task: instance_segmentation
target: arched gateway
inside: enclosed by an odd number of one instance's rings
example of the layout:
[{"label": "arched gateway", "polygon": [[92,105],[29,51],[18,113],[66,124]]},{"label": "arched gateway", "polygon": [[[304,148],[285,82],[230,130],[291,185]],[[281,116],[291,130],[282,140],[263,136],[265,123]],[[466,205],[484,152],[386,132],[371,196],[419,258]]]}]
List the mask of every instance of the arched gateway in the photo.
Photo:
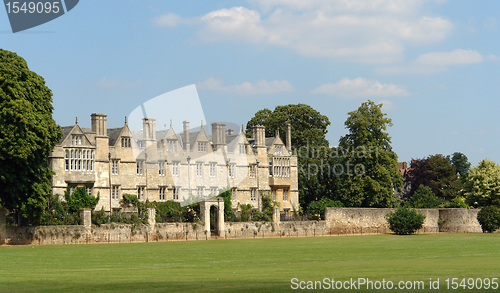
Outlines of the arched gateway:
[{"label": "arched gateway", "polygon": [[207,234],[207,238],[211,236],[210,221],[210,209],[213,205],[217,210],[216,219],[216,227],[215,231],[219,237],[225,237],[224,212],[224,202],[223,198],[218,198],[209,198],[204,200],[200,202],[200,218],[204,223],[205,229],[204,229]]}]

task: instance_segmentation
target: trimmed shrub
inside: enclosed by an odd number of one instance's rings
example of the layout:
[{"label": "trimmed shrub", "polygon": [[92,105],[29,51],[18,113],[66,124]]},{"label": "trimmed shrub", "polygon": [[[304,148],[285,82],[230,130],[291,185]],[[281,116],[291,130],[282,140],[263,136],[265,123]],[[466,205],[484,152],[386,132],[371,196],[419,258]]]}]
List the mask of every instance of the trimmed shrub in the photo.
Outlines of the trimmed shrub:
[{"label": "trimmed shrub", "polygon": [[497,230],[500,226],[500,213],[499,209],[495,206],[488,206],[481,209],[477,216],[477,218],[482,228],[484,234],[485,233],[491,233]]},{"label": "trimmed shrub", "polygon": [[407,207],[399,207],[394,212],[386,214],[386,218],[390,226],[390,230],[399,235],[405,235],[412,234],[419,229],[421,229],[425,220],[425,216],[419,213],[414,209]]},{"label": "trimmed shrub", "polygon": [[420,185],[412,196],[408,201],[408,205],[413,208],[438,208],[442,203],[442,199],[441,199],[435,195],[431,188],[423,185]]}]

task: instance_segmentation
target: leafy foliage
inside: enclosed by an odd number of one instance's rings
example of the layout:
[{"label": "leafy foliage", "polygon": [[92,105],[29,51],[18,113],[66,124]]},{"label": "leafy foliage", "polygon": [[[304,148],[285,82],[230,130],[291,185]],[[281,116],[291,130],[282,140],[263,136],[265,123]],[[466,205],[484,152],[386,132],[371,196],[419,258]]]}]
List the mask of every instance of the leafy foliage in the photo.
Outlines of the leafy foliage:
[{"label": "leafy foliage", "polygon": [[265,193],[261,196],[262,207],[262,211],[255,210],[253,213],[253,220],[258,221],[264,221],[271,222],[272,220],[273,212],[273,208],[279,206],[279,203],[273,201],[270,195]]},{"label": "leafy foliage", "polygon": [[464,198],[459,196],[451,200],[444,205],[445,208],[470,208],[470,206],[466,204],[465,200]]},{"label": "leafy foliage", "polygon": [[466,176],[470,169],[471,165],[471,164],[468,160],[467,156],[462,153],[458,152],[456,152],[452,154],[451,161],[452,165],[454,166],[457,173],[459,173],[461,178],[465,176]]},{"label": "leafy foliage", "polygon": [[252,212],[252,205],[250,204],[242,204],[244,205],[240,205],[241,211],[241,221],[243,222],[247,222],[251,220]]},{"label": "leafy foliage", "polygon": [[491,233],[497,230],[500,226],[500,210],[495,206],[486,206],[488,207],[483,207],[480,211],[477,216],[477,218],[482,228],[483,232],[486,232]]},{"label": "leafy foliage", "polygon": [[182,207],[180,203],[172,200],[170,200],[163,202],[152,202],[150,206],[156,208],[156,222],[160,223],[167,222],[195,222],[199,220],[199,203],[196,208],[194,205],[190,206],[186,206]]},{"label": "leafy foliage", "polygon": [[53,173],[47,164],[49,153],[53,150],[54,146],[62,137],[62,131],[52,118],[52,94],[50,89],[46,86],[43,78],[30,70],[25,60],[14,53],[0,49],[0,191],[0,205],[8,209],[21,211],[23,217],[28,220],[28,224],[39,224],[42,220],[44,211],[51,193],[51,181]]},{"label": "leafy foliage", "polygon": [[469,205],[473,205],[486,206],[493,205],[500,206],[500,165],[490,160],[486,159],[479,162],[478,166],[471,168],[471,169],[464,184],[464,194]]},{"label": "leafy foliage", "polygon": [[381,110],[382,104],[375,104],[372,100],[364,103],[355,111],[349,112],[349,116],[344,125],[350,132],[345,136],[341,137],[339,146],[344,154],[343,160],[344,172],[340,183],[338,199],[347,206],[360,207],[394,207],[398,205],[399,200],[394,194],[394,188],[401,189],[402,179],[398,169],[397,156],[391,146],[391,139],[386,131],[388,126],[392,126],[392,122]]},{"label": "leafy foliage", "polygon": [[235,220],[235,216],[234,212],[232,208],[231,195],[231,191],[229,190],[225,190],[225,191],[218,195],[217,197],[220,197],[224,199],[224,215],[225,221],[231,221]]},{"label": "leafy foliage", "polygon": [[419,229],[421,229],[425,220],[425,216],[419,213],[414,209],[408,207],[399,207],[393,212],[386,215],[386,218],[390,226],[390,230],[399,235],[407,235],[415,233]]},{"label": "leafy foliage", "polygon": [[410,170],[408,171],[411,188],[409,195],[410,198],[417,190],[420,185],[423,185],[431,188],[435,195],[445,200],[449,200],[459,195],[460,185],[461,185],[454,166],[452,164],[450,159],[441,154],[436,154],[423,159],[416,159],[412,160]]},{"label": "leafy foliage", "polygon": [[325,208],[330,207],[344,207],[343,203],[339,201],[335,201],[331,199],[324,197],[318,201],[314,201],[309,204],[307,208],[307,213],[311,215],[319,215],[321,219],[324,219],[324,216]]},{"label": "leafy foliage", "polygon": [[47,207],[40,223],[42,225],[80,225],[80,218],[78,213],[68,211],[67,204],[66,200],[61,202],[60,195],[52,195],[49,199]]},{"label": "leafy foliage", "polygon": [[99,195],[96,197],[89,196],[86,191],[86,187],[77,187],[71,195],[69,186],[65,192],[65,196],[66,202],[63,202],[63,207],[70,212],[78,213],[81,209],[86,208],[94,209],[99,201]]},{"label": "leafy foliage", "polygon": [[442,204],[442,200],[433,193],[431,188],[423,185],[420,185],[417,190],[410,198],[407,203],[410,207],[415,208],[438,208]]},{"label": "leafy foliage", "polygon": [[[246,126],[246,133],[247,137],[251,137],[251,127],[255,125],[263,125],[266,129],[266,136],[274,136],[276,130],[280,130],[280,138],[285,142],[286,131],[285,127],[286,123],[290,123],[291,127],[291,138],[292,148],[295,153],[298,153],[306,147],[309,152],[309,148],[323,147],[323,149],[329,148],[325,136],[327,132],[327,128],[330,124],[328,117],[323,115],[308,105],[304,104],[288,104],[290,105],[278,106],[272,111],[266,108],[257,112],[252,119],[249,120]],[[301,206],[305,208],[312,201],[324,196],[323,192],[330,193],[335,184],[331,186],[324,183],[334,176],[321,176],[321,178],[315,174],[312,175],[307,172],[308,166],[320,166],[323,156],[314,156],[309,153],[302,155],[298,154],[298,160],[299,172],[298,176],[299,194],[299,201]],[[324,164],[330,163],[325,161]],[[333,183],[334,179],[329,182]],[[329,158],[327,154],[325,158]],[[317,194],[321,192],[321,196]]]}]

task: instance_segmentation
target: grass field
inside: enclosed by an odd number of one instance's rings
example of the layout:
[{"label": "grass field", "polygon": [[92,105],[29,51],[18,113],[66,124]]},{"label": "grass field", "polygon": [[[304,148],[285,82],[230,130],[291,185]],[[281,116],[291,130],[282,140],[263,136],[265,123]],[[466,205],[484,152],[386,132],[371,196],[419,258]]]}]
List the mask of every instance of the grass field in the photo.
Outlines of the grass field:
[{"label": "grass field", "polygon": [[[500,234],[430,234],[406,236],[384,235],[299,238],[254,239],[145,243],[48,246],[0,246],[0,292],[83,292],[88,291],[127,292],[276,292],[291,291],[291,279],[296,278],[300,281],[314,281],[326,278],[345,281],[351,278],[368,278],[374,281],[391,280],[396,284],[400,281],[424,281],[425,290],[407,290],[403,292],[461,292],[462,290],[446,290],[445,278],[500,278]],[[429,278],[440,279],[440,290],[429,290]],[[375,290],[341,290],[347,292],[371,292]],[[496,290],[480,290],[480,292],[500,292]],[[464,290],[471,293],[478,290]]]}]

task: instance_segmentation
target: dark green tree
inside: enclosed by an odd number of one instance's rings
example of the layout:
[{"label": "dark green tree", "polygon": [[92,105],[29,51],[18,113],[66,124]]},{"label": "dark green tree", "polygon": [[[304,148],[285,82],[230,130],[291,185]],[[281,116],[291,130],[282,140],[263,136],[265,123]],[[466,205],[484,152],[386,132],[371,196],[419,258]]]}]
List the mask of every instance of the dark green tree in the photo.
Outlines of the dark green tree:
[{"label": "dark green tree", "polygon": [[[278,106],[272,111],[266,108],[257,112],[253,118],[248,121],[246,128],[246,133],[247,137],[251,137],[251,127],[255,125],[263,125],[266,129],[266,136],[275,136],[276,130],[280,130],[280,137],[285,143],[286,131],[285,125],[290,122],[291,128],[291,136],[292,150],[298,157],[299,175],[298,173],[299,193],[299,198],[300,206],[305,209],[311,201],[318,200],[325,196],[332,196],[335,179],[333,175],[328,176],[328,172],[320,172],[321,165],[328,166],[332,159],[329,155],[330,148],[328,142],[325,137],[330,122],[328,118],[306,104],[288,104],[290,105]],[[330,185],[326,184],[330,181]]]},{"label": "dark green tree", "polygon": [[482,227],[483,233],[491,233],[499,229],[500,225],[500,210],[495,206],[486,206],[488,207],[483,207],[480,211],[477,216],[478,221]]},{"label": "dark green tree", "polygon": [[460,185],[461,185],[454,166],[451,163],[450,159],[441,154],[436,154],[420,160],[412,160],[410,170],[408,171],[409,175],[409,180],[411,185],[411,189],[408,196],[411,198],[421,184],[431,188],[435,195],[445,200],[450,200],[459,195]]},{"label": "dark green tree", "polygon": [[62,131],[52,118],[52,94],[50,89],[46,86],[43,78],[30,70],[25,60],[16,54],[5,50],[0,49],[0,205],[10,210],[17,210],[28,220],[28,224],[39,224],[51,193],[51,181],[53,173],[48,165],[48,157],[54,146],[62,137]]},{"label": "dark green tree", "polygon": [[462,153],[458,152],[456,152],[452,154],[451,158],[451,162],[452,164],[455,168],[456,172],[460,174],[460,177],[464,177],[469,172],[471,165],[471,164],[468,160],[467,156]]},{"label": "dark green tree", "polygon": [[342,154],[344,171],[341,179],[338,197],[346,206],[361,207],[394,207],[398,205],[399,199],[394,194],[394,189],[400,189],[402,184],[402,177],[398,169],[397,155],[392,149],[390,136],[386,131],[388,126],[392,126],[392,121],[381,110],[382,104],[375,104],[372,100],[364,103],[355,111],[350,112],[345,124],[349,132],[346,136],[341,137],[338,152]]},{"label": "dark green tree", "polygon": [[308,105],[304,104],[288,104],[290,105],[278,106],[272,111],[266,108],[257,112],[253,118],[248,121],[246,128],[246,133],[247,137],[251,137],[251,127],[255,125],[262,125],[266,127],[266,136],[274,136],[277,129],[280,130],[280,137],[285,142],[286,129],[285,126],[289,122],[291,126],[291,138],[292,146],[297,149],[303,146],[311,146],[324,145],[328,146],[328,141],[324,138],[327,132],[327,128],[330,124],[328,117],[323,115]]},{"label": "dark green tree", "polygon": [[420,185],[414,194],[410,198],[407,203],[410,207],[415,208],[438,208],[444,201],[438,197],[433,193],[432,189],[424,185]]}]

